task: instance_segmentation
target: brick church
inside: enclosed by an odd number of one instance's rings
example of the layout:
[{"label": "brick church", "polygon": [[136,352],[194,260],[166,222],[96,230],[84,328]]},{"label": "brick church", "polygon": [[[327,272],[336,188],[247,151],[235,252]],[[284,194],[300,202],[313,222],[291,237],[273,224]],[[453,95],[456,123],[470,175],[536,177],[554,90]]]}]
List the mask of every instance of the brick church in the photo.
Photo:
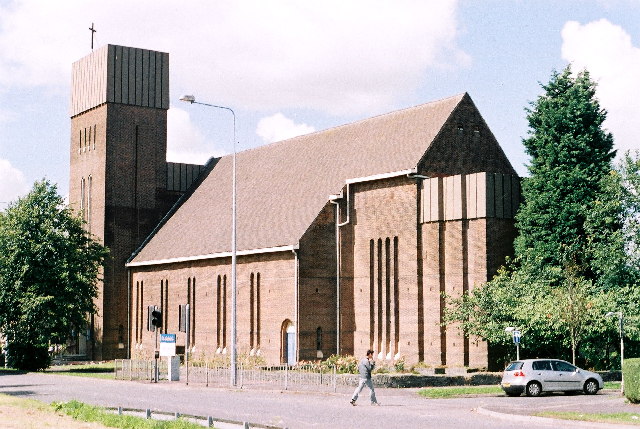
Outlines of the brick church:
[{"label": "brick church", "polygon": [[[239,355],[256,353],[272,364],[314,360],[337,353],[361,355],[371,347],[379,358],[391,362],[401,357],[410,363],[423,362],[433,365],[488,367],[488,345],[484,342],[466,338],[455,326],[443,327],[444,293],[455,297],[490,279],[512,251],[514,217],[520,198],[519,178],[467,93],[237,153],[237,348]],[[190,348],[198,357],[229,353],[231,330],[232,155],[211,159],[205,166],[166,162],[167,111],[169,107],[169,54],[108,44],[74,63],[71,100],[70,201],[86,220],[87,228],[111,250],[99,287],[98,310],[79,346],[92,360],[154,356],[155,334],[147,330],[148,307],[155,304],[162,312],[162,333],[176,333],[178,346],[187,344],[186,334],[178,331],[179,305],[190,304]]]}]

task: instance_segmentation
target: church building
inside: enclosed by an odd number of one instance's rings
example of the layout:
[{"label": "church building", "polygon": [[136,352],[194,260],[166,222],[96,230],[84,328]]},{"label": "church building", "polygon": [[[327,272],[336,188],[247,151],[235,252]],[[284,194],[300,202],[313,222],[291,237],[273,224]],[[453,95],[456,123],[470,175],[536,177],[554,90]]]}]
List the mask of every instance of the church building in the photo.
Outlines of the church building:
[{"label": "church building", "polygon": [[[515,235],[514,218],[520,198],[519,178],[467,93],[237,153],[236,160],[237,354],[262,356],[269,365],[321,359],[334,354],[361,354],[372,348],[379,359],[436,365],[488,367],[488,344],[463,335],[456,326],[442,326],[445,304],[443,294],[456,297],[489,280],[511,252]],[[232,323],[232,201],[233,155],[212,159],[204,166],[166,162],[166,117],[169,106],[169,62],[167,53],[108,45],[73,64],[70,202],[84,215],[88,229],[111,250],[97,304],[99,313],[92,319],[86,349],[93,359],[154,356],[156,333],[148,331],[148,306],[157,306],[163,316],[160,332],[177,334],[178,345],[189,345],[192,354],[205,358],[230,352]],[[190,338],[179,331],[180,307],[189,303]]]}]

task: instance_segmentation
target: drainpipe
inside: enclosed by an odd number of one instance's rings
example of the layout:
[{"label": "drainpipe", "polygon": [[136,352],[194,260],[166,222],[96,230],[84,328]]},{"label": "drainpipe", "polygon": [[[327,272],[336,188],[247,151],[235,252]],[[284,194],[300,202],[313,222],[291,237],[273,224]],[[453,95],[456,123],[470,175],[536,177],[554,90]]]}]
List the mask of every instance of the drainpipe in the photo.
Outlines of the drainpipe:
[{"label": "drainpipe", "polygon": [[336,354],[339,355],[341,348],[341,299],[341,284],[340,280],[341,274],[341,246],[340,227],[347,225],[350,221],[349,212],[350,210],[349,183],[346,184],[346,205],[347,217],[345,222],[340,223],[340,205],[339,201],[344,198],[343,194],[337,195],[330,195],[329,201],[336,206],[335,217],[335,234],[336,256]]},{"label": "drainpipe", "polygon": [[335,223],[336,249],[336,354],[340,354],[340,335],[341,317],[340,308],[341,304],[340,297],[341,286],[340,277],[341,272],[340,268],[341,264],[340,227],[344,226],[350,223],[350,184],[355,183],[360,183],[390,178],[405,175],[410,178],[425,179],[429,177],[417,174],[417,169],[405,170],[374,175],[366,177],[356,178],[346,180],[346,220],[340,223],[340,205],[339,201],[345,198],[343,190],[339,195],[329,195],[329,201],[336,206]]},{"label": "drainpipe", "polygon": [[127,289],[128,293],[127,302],[127,351],[126,353],[127,359],[130,359],[131,341],[130,342],[131,324],[131,290],[132,276],[131,269],[127,267]]}]

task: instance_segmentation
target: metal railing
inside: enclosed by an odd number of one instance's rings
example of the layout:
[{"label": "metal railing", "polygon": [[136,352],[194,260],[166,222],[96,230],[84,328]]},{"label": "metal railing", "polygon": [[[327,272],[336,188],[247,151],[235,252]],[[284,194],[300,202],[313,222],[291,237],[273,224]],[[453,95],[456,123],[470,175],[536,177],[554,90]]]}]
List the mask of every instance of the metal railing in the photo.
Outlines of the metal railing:
[{"label": "metal railing", "polygon": [[[262,367],[246,366],[240,363],[237,370],[239,387],[258,388],[263,387],[272,388],[304,390],[321,390],[334,391],[342,387],[352,387],[356,385],[358,376],[354,374],[338,374],[335,366],[303,365],[291,366],[287,365]],[[180,381],[188,383],[195,383],[216,386],[229,386],[231,374],[229,366],[221,366],[204,363],[190,362],[188,370],[183,364],[180,369]],[[154,380],[154,361],[136,360],[115,360],[115,378],[126,380]],[[160,359],[158,363],[159,380],[168,380],[168,366],[166,360]]]}]

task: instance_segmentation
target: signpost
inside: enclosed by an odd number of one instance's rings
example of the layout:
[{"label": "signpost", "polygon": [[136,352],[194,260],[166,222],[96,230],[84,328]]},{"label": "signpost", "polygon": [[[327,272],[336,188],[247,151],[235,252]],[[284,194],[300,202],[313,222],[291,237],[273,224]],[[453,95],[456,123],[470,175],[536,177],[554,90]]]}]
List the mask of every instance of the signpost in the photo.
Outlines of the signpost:
[{"label": "signpost", "polygon": [[160,334],[160,356],[163,357],[165,356],[170,357],[176,355],[176,334]]},{"label": "signpost", "polygon": [[516,360],[520,360],[519,353],[519,347],[521,339],[521,333],[519,329],[515,327],[507,327],[506,329],[505,327],[505,332],[510,333],[512,334],[512,338],[514,343],[516,346]]}]

